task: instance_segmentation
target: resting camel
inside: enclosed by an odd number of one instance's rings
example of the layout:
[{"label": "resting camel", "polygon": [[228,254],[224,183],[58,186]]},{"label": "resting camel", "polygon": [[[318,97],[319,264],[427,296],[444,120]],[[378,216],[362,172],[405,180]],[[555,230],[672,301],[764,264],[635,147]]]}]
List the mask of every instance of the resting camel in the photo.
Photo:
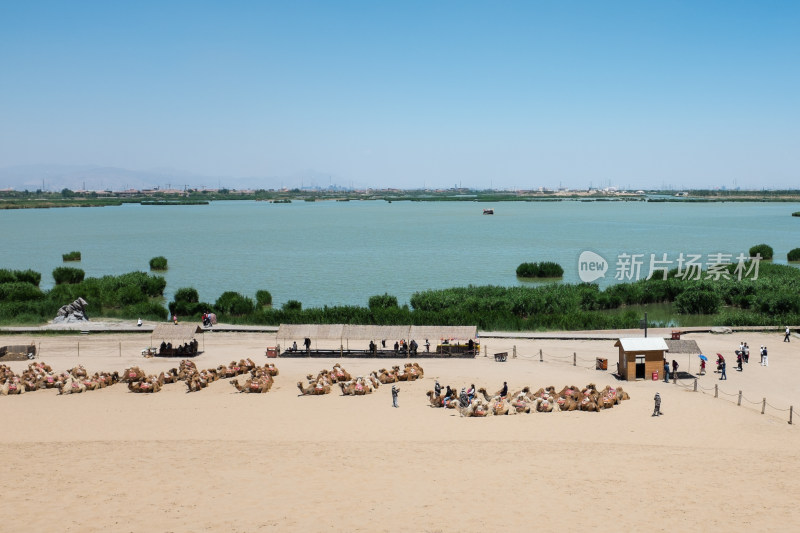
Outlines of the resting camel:
[{"label": "resting camel", "polygon": [[78,379],[87,377],[87,372],[85,368],[81,365],[76,366],[78,367],[74,367],[67,371],[71,374],[71,375]]},{"label": "resting camel", "polygon": [[485,417],[490,415],[491,411],[486,403],[479,399],[477,399],[472,401],[469,406],[465,408],[460,408],[460,413],[462,417]]},{"label": "resting camel", "polygon": [[85,391],[86,389],[85,385],[79,380],[71,376],[61,383],[59,389],[59,394],[72,394],[81,393]]},{"label": "resting camel", "polygon": [[490,410],[492,414],[496,416],[512,414],[516,414],[516,410],[512,409],[510,403],[503,397],[498,397],[492,401],[489,405]]},{"label": "resting camel", "polygon": [[146,378],[146,373],[137,366],[126,369],[123,373],[121,381],[123,382],[130,383],[136,381],[140,381]]},{"label": "resting camel", "polygon": [[378,378],[381,383],[384,384],[394,383],[398,381],[398,376],[394,369],[391,371],[387,371],[385,368],[378,371]]},{"label": "resting camel", "polygon": [[0,395],[18,395],[22,394],[26,392],[25,387],[19,380],[16,376],[15,377],[6,381],[0,388]]},{"label": "resting camel", "polygon": [[517,413],[531,413],[531,408],[532,402],[529,401],[523,392],[521,392],[510,402],[510,406],[513,411]]},{"label": "resting camel", "polygon": [[342,391],[342,395],[365,395],[373,392],[371,383],[365,381],[363,377],[358,377],[357,379],[345,382],[339,382],[339,385]]},{"label": "resting camel", "polygon": [[327,384],[323,384],[323,381],[319,381],[315,384],[311,384],[308,388],[303,388],[302,382],[298,382],[297,385],[302,395],[320,395],[329,394],[331,391],[331,386]]},{"label": "resting camel", "polygon": [[239,392],[254,393],[265,393],[269,391],[273,383],[272,377],[268,374],[261,377],[246,380],[243,386],[239,384],[238,379],[233,379],[231,383]]},{"label": "resting camel", "polygon": [[331,379],[331,383],[334,383],[344,381],[348,381],[352,380],[352,376],[345,370],[343,369],[339,363],[336,363],[330,373]]},{"label": "resting camel", "polygon": [[277,368],[274,363],[266,363],[264,367],[270,375],[274,377],[278,376],[279,372]]}]

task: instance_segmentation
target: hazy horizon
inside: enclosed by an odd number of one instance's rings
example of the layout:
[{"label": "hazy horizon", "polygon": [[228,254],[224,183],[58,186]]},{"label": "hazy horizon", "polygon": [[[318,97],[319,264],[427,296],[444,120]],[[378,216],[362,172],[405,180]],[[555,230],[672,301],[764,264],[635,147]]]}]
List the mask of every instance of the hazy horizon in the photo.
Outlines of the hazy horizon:
[{"label": "hazy horizon", "polygon": [[[436,188],[507,189],[617,187],[624,189],[789,189],[800,180],[800,74],[795,66],[800,46],[800,4],[792,2],[753,3],[529,2],[404,2],[399,4],[366,2],[219,3],[149,2],[121,5],[98,2],[63,3],[35,1],[0,5],[0,189],[17,179],[33,184],[52,179],[51,189],[75,188],[75,180],[92,190],[113,179],[137,188],[166,185],[244,188],[236,183],[264,183],[263,188],[336,185],[352,188]],[[36,167],[64,167],[47,175],[35,176]]]}]

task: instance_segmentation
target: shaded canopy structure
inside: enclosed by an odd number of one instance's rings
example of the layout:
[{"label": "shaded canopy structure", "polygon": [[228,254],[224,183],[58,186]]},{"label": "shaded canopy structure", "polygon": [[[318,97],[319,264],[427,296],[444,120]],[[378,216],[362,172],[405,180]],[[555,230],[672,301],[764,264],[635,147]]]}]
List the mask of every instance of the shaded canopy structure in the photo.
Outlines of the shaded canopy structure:
[{"label": "shaded canopy structure", "polygon": [[183,324],[164,323],[156,325],[151,335],[151,347],[155,341],[160,342],[166,342],[176,344],[189,342],[195,338],[197,334],[204,334],[204,330],[197,324]]},{"label": "shaded canopy structure", "polygon": [[277,339],[285,345],[294,341],[301,344],[304,339],[319,340],[340,340],[343,344],[349,340],[358,341],[376,341],[384,339],[394,341],[404,339],[408,340],[415,339],[420,342],[426,339],[440,340],[445,339],[466,341],[477,337],[477,326],[414,326],[408,325],[392,326],[343,324],[280,324],[277,334]]}]

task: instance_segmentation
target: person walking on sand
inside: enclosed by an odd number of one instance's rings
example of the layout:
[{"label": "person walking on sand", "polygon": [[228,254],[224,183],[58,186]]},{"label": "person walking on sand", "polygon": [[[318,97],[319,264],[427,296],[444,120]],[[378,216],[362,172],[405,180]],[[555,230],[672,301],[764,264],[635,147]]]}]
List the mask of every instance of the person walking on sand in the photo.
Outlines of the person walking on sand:
[{"label": "person walking on sand", "polygon": [[393,406],[394,408],[398,408],[399,407],[398,403],[398,399],[399,389],[395,386],[397,385],[392,385],[392,389],[391,390]]},{"label": "person walking on sand", "polygon": [[677,361],[676,360],[672,360],[672,372],[673,378],[675,378],[676,380],[678,373],[678,369],[679,365]]},{"label": "person walking on sand", "polygon": [[784,343],[785,342],[790,342],[790,330],[789,326],[786,326],[785,331]]},{"label": "person walking on sand", "polygon": [[726,363],[724,359],[720,362],[720,369],[721,375],[720,380],[727,380],[726,371]]},{"label": "person walking on sand", "polygon": [[654,404],[654,411],[652,416],[660,416],[664,413],[661,412],[661,399],[660,395],[657,391],[654,397],[655,406]]},{"label": "person walking on sand", "polygon": [[749,347],[747,343],[744,343],[743,350],[743,359],[745,364],[749,364]]},{"label": "person walking on sand", "polygon": [[665,358],[664,360],[664,382],[667,383],[669,382],[669,372],[670,368],[669,363]]}]

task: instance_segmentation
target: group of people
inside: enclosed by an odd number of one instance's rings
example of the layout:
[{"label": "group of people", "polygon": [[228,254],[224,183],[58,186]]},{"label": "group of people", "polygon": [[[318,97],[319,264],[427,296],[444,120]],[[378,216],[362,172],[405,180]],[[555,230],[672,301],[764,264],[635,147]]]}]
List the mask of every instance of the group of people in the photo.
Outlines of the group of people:
[{"label": "group of people", "polygon": [[[735,352],[737,359],[737,370],[741,372],[743,369],[743,365],[749,363],[749,347],[746,342],[741,342],[739,348]],[[717,370],[720,374],[720,380],[727,380],[726,369],[727,365],[724,357],[718,353],[717,356]],[[768,366],[768,350],[766,346],[760,346],[760,362],[761,366]],[[704,368],[703,364],[700,368]]]},{"label": "group of people", "polygon": [[[394,347],[394,353],[397,354],[402,353],[408,355],[409,353],[416,355],[418,350],[418,343],[413,339],[409,342],[404,339],[395,342]],[[426,338],[426,351],[429,351],[430,344]],[[382,342],[385,348],[385,340]]]},{"label": "group of people", "polygon": [[[664,382],[668,382],[670,377],[670,364],[665,357],[663,362],[664,366]],[[672,360],[672,375],[677,378],[677,374],[679,366],[678,362],[676,360]]]},{"label": "group of people", "polygon": [[162,341],[160,348],[159,353],[171,355],[192,355],[197,353],[198,349],[198,341],[195,338],[191,341],[183,344],[174,349],[172,343]]},{"label": "group of people", "polygon": [[[303,342],[304,347],[306,352],[310,352],[311,341],[310,338],[305,338]],[[290,351],[294,352],[298,351],[298,346],[296,341],[293,341],[292,346],[288,351]]]}]

